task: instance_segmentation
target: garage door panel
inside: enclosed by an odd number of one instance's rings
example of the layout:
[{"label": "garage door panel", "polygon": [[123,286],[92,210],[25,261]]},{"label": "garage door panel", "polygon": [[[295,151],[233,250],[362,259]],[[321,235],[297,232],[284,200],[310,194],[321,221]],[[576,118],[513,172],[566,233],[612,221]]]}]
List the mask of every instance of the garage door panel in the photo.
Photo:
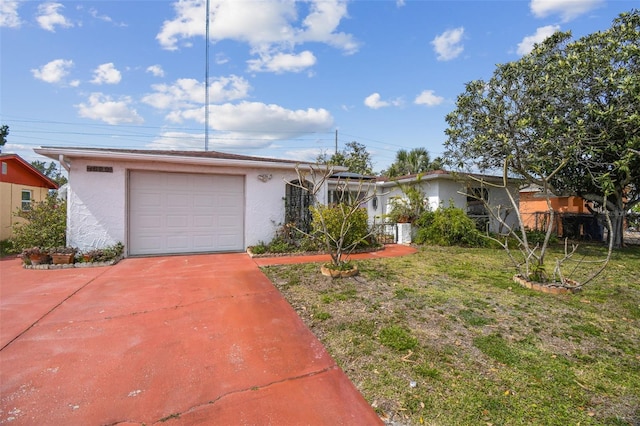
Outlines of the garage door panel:
[{"label": "garage door panel", "polygon": [[191,196],[183,193],[175,192],[168,192],[166,195],[166,206],[170,208],[177,208],[184,209],[190,207],[191,200]]},{"label": "garage door panel", "polygon": [[193,239],[193,243],[195,248],[198,249],[206,249],[214,245],[214,240],[212,236],[210,235],[202,235],[198,236],[196,235]]},{"label": "garage door panel", "polygon": [[212,195],[202,195],[194,197],[193,202],[193,207],[196,208],[202,207],[211,208],[215,206],[216,204],[216,197]]},{"label": "garage door panel", "polygon": [[189,250],[189,237],[182,235],[176,235],[172,236],[168,236],[166,240],[168,249],[174,251],[180,252],[184,252]]},{"label": "garage door panel", "polygon": [[136,194],[137,201],[141,207],[148,207],[146,208],[154,207],[159,208],[162,204],[162,196],[158,193],[143,193],[141,194]]},{"label": "garage door panel", "polygon": [[189,218],[185,215],[168,215],[167,218],[166,222],[166,226],[169,228],[187,228],[189,224]]},{"label": "garage door panel", "polygon": [[240,251],[244,249],[244,176],[238,176],[132,171],[130,175],[129,190],[129,249],[131,254],[151,254],[230,251]]},{"label": "garage door panel", "polygon": [[199,216],[194,216],[193,221],[193,223],[194,227],[203,228],[209,228],[215,225],[215,223],[212,217],[208,215],[197,215]]}]

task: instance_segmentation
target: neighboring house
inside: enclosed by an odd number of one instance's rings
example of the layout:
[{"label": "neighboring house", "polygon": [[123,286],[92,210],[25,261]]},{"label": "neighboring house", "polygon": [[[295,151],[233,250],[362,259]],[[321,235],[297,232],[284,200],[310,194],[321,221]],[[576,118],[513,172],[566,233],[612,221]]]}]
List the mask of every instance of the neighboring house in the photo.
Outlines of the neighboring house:
[{"label": "neighboring house", "polygon": [[[308,208],[310,201],[306,191],[287,183],[298,181],[297,168],[308,170],[311,165],[289,160],[253,157],[208,151],[169,151],[43,147],[34,150],[40,154],[61,162],[70,173],[67,190],[68,214],[67,243],[82,250],[102,247],[120,242],[124,243],[127,256],[165,254],[244,251],[249,246],[272,240],[276,227],[287,222],[302,223],[309,220]],[[326,187],[321,192],[321,201],[325,201]]]},{"label": "neighboring house", "polygon": [[[391,178],[383,177],[377,178],[365,177],[362,184],[356,176],[347,177],[344,173],[340,178],[333,178],[329,183],[329,200],[332,200],[332,193],[337,190],[336,181],[343,188],[347,188],[353,194],[357,194],[359,187],[376,194],[366,205],[371,223],[381,223],[385,221],[385,216],[390,213],[394,199],[406,197],[401,189],[401,185],[419,185],[425,197],[423,202],[433,211],[441,205],[447,207],[452,203],[456,207],[465,210],[469,216],[486,224],[490,232],[498,232],[502,230],[497,220],[492,218],[482,202],[465,194],[474,194],[482,198],[496,211],[500,208],[501,215],[510,226],[517,223],[517,219],[510,201],[504,189],[481,184],[476,180],[469,178],[472,176],[485,182],[497,185],[502,184],[503,177],[473,174],[454,173],[442,170]],[[517,204],[519,181],[509,181],[510,191]]]},{"label": "neighboring house", "polygon": [[0,154],[0,241],[12,237],[12,225],[24,220],[13,215],[18,210],[28,210],[33,202],[38,202],[44,200],[50,190],[59,188],[57,184],[19,156],[15,154]]},{"label": "neighboring house", "polygon": [[603,236],[603,227],[597,214],[589,209],[587,202],[583,198],[576,196],[558,196],[551,194],[547,205],[547,198],[540,187],[535,185],[530,185],[520,190],[520,203],[519,208],[525,228],[532,230],[546,231],[550,218],[550,207],[554,212],[553,232],[560,236],[572,238],[584,238],[601,241]]}]

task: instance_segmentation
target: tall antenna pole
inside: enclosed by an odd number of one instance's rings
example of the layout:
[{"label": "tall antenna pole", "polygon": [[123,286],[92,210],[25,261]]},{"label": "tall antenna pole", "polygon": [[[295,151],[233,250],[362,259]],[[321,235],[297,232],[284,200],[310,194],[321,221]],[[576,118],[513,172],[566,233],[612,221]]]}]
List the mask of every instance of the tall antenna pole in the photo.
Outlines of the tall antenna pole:
[{"label": "tall antenna pole", "polygon": [[338,131],[336,128],[335,135],[335,154],[339,153],[338,152]]},{"label": "tall antenna pole", "polygon": [[210,1],[206,0],[206,18],[205,16],[206,23],[205,48],[206,52],[205,65],[205,143],[204,150],[207,151],[209,150],[209,25]]}]

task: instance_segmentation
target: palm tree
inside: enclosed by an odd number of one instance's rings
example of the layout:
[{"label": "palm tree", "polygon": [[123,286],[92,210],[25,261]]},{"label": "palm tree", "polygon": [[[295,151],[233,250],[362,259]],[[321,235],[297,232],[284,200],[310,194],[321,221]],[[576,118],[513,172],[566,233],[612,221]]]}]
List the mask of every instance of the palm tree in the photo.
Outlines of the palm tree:
[{"label": "palm tree", "polygon": [[425,148],[414,148],[408,151],[401,149],[396,153],[396,158],[385,174],[389,177],[395,177],[426,172],[440,168],[440,163],[439,159],[432,161],[428,152]]}]

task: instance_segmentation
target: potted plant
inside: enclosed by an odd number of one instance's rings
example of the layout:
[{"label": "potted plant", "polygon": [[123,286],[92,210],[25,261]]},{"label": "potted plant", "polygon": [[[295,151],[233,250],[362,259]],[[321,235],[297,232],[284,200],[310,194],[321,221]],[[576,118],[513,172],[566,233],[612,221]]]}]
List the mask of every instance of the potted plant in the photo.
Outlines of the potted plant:
[{"label": "potted plant", "polygon": [[23,250],[21,254],[24,263],[29,263],[32,265],[38,265],[43,264],[48,262],[48,252],[40,247],[32,247]]},{"label": "potted plant", "polygon": [[74,259],[77,249],[72,247],[68,247],[60,246],[61,247],[56,247],[50,250],[52,260],[54,264],[68,264],[73,263]]}]

